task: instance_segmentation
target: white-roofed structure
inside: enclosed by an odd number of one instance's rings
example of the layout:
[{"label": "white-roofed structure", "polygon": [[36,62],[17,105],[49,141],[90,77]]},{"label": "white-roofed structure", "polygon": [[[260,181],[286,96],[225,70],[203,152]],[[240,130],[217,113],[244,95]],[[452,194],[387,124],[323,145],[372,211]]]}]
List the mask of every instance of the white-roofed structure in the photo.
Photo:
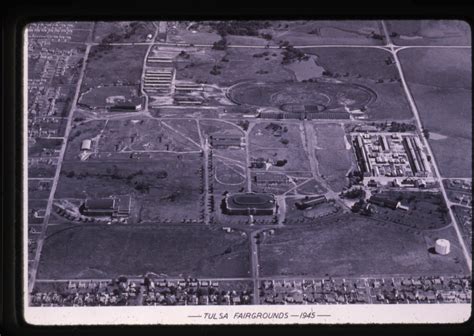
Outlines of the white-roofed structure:
[{"label": "white-roofed structure", "polygon": [[435,245],[435,249],[436,253],[442,255],[446,255],[450,253],[450,244],[449,240],[443,239],[437,239]]}]

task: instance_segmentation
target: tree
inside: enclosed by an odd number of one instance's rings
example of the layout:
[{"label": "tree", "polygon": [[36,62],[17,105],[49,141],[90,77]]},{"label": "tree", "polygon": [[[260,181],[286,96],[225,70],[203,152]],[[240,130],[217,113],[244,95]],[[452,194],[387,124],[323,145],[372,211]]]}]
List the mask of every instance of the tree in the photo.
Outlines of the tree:
[{"label": "tree", "polygon": [[214,42],[213,45],[212,49],[217,50],[226,50],[228,45],[227,41],[225,37],[222,37],[221,40]]},{"label": "tree", "polygon": [[425,129],[424,128],[422,132],[425,138],[428,139],[430,138],[430,134],[429,130]]}]

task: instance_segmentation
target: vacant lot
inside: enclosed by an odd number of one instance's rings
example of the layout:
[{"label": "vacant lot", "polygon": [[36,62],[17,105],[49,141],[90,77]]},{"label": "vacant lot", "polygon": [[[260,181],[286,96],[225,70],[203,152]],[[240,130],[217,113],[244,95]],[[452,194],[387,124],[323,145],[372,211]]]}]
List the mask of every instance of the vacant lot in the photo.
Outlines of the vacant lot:
[{"label": "vacant lot", "polygon": [[460,49],[442,49],[437,50],[423,49],[411,49],[402,51],[399,55],[409,86],[417,105],[424,128],[431,132],[438,133],[441,137],[433,137],[429,140],[443,177],[472,177],[471,166],[471,155],[465,155],[472,152],[472,111],[471,54],[470,50]]},{"label": "vacant lot", "polygon": [[315,55],[317,59],[318,64],[334,75],[338,74],[342,77],[361,77],[368,80],[377,80],[381,79],[388,80],[392,78],[399,78],[396,66],[387,61],[392,59],[391,54],[384,50],[376,48],[335,48],[308,48],[302,49],[308,54]]},{"label": "vacant lot", "polygon": [[95,278],[109,279],[119,275],[140,276],[148,272],[176,277],[192,276],[197,277],[244,277],[249,275],[248,241],[238,233],[226,233],[221,230],[211,230],[206,228],[173,226],[160,228],[149,226],[117,226],[91,225],[83,226],[55,225],[48,229],[38,273],[39,279]]},{"label": "vacant lot", "polygon": [[261,31],[267,31],[273,35],[273,40],[278,41],[282,40],[294,45],[331,44],[379,45],[383,43],[383,40],[372,38],[373,34],[379,35],[383,35],[379,21],[352,21],[348,20],[340,21],[302,21],[273,21],[270,29]]},{"label": "vacant lot", "polygon": [[471,41],[471,30],[468,22],[457,20],[399,20],[397,21],[386,21],[386,23],[389,33],[396,33],[396,36],[391,39],[396,45],[470,45]]},{"label": "vacant lot", "polygon": [[[226,50],[213,50],[208,48],[189,52],[190,57],[186,59],[179,57],[176,65],[177,73],[176,78],[221,85],[225,86],[229,86],[241,81],[254,80],[269,82],[278,82],[290,80],[294,80],[294,73],[281,65],[281,50],[267,50],[247,48],[229,48]],[[211,72],[215,66],[215,71],[213,75]]]},{"label": "vacant lot", "polygon": [[[318,64],[324,68],[326,72],[326,76],[332,78],[355,85],[359,85],[369,91],[372,91],[376,98],[371,100],[370,103],[363,105],[368,115],[369,119],[374,120],[386,119],[393,120],[397,120],[411,118],[412,114],[400,83],[398,72],[390,54],[385,51],[379,49],[357,48],[312,48],[310,49],[304,49],[306,53],[316,55]],[[356,108],[360,108],[360,106],[352,106],[348,104],[349,107]]]},{"label": "vacant lot", "polygon": [[82,92],[86,92],[90,88],[94,88],[103,85],[119,85],[132,86],[140,84],[143,62],[147,48],[147,46],[118,46],[98,45],[91,48],[87,62],[87,65],[82,85]]},{"label": "vacant lot", "polygon": [[143,42],[147,40],[147,35],[150,34],[154,35],[155,27],[152,22],[96,22],[94,26],[93,35],[93,42]]},{"label": "vacant lot", "polygon": [[348,180],[347,182],[346,175],[352,166],[351,159],[351,149],[346,145],[344,128],[339,124],[315,124],[316,138],[317,147],[315,151],[321,176],[326,180],[333,190],[338,192],[347,186]]},{"label": "vacant lot", "polygon": [[377,274],[408,274],[412,275],[455,274],[465,274],[466,270],[463,262],[457,264],[455,258],[462,256],[455,240],[451,240],[453,250],[451,254],[445,258],[428,252],[432,245],[432,240],[438,233],[425,237],[408,230],[401,230],[389,225],[381,225],[375,221],[348,215],[325,224],[299,228],[277,229],[275,236],[267,236],[260,245],[260,255],[261,275],[266,276],[278,275],[343,276],[357,276]]}]

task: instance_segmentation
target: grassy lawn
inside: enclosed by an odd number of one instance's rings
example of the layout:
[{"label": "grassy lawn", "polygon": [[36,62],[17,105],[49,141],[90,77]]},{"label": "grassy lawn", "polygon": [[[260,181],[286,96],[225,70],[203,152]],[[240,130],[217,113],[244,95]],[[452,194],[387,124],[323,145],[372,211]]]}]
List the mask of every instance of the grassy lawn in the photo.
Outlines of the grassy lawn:
[{"label": "grassy lawn", "polygon": [[91,48],[82,85],[82,92],[86,92],[90,88],[94,88],[101,85],[139,85],[141,77],[143,61],[148,47],[143,45],[137,46],[108,46],[98,45]]},{"label": "grassy lawn", "polygon": [[244,277],[249,275],[248,243],[246,238],[237,233],[226,233],[221,230],[213,231],[207,228],[174,226],[170,227],[132,226],[115,226],[99,225],[85,226],[55,225],[48,229],[38,273],[38,279],[99,278],[109,279],[118,275],[139,276],[149,272],[174,277],[192,276],[199,277]]},{"label": "grassy lawn", "polygon": [[469,45],[471,42],[471,32],[469,24],[467,22],[459,20],[404,20],[390,21],[391,20],[385,22],[390,33],[397,33],[396,37],[392,39],[395,44],[400,45]]},{"label": "grassy lawn", "polygon": [[472,153],[472,111],[471,54],[470,50],[456,49],[428,50],[424,49],[410,49],[400,52],[400,58],[409,85],[417,105],[424,128],[432,132],[440,134],[441,138],[433,137],[429,140],[443,177],[469,177],[473,175],[471,167],[472,157],[466,153]]},{"label": "grassy lawn", "polygon": [[[399,228],[350,214],[337,220],[308,227],[277,229],[275,236],[267,236],[260,245],[260,260],[262,276],[282,275],[341,276],[359,276],[375,274],[424,274],[428,275],[439,274],[462,274],[467,273],[463,261],[456,263],[462,256],[460,249],[456,242],[454,233],[449,230],[445,233],[416,234],[412,231]],[[452,246],[452,253],[444,258],[429,252],[435,238],[449,236]]]},{"label": "grassy lawn", "polygon": [[315,124],[314,127],[316,132],[317,144],[316,155],[318,162],[320,173],[332,188],[336,191],[341,191],[347,184],[346,175],[351,167],[351,150],[346,148],[346,143],[344,139],[345,135],[343,127],[338,124]]}]

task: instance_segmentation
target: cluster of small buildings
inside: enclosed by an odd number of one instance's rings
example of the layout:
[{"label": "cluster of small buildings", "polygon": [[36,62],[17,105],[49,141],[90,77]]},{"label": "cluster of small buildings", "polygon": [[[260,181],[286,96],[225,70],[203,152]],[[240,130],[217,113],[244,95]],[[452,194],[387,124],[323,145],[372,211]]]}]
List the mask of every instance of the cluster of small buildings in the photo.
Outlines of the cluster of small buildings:
[{"label": "cluster of small buildings", "polygon": [[114,306],[141,305],[140,299],[141,291],[141,287],[139,283],[132,281],[82,281],[79,280],[67,282],[61,291],[34,291],[31,295],[31,304],[34,306]]},{"label": "cluster of small buildings", "polygon": [[36,23],[30,23],[28,26],[28,38],[33,40],[40,41],[45,43],[58,42],[66,43],[70,41],[75,27],[73,22],[40,22]]},{"label": "cluster of small buildings", "polygon": [[99,280],[79,280],[54,283],[55,290],[49,290],[52,284],[40,284],[39,286],[46,290],[35,289],[31,295],[31,305],[36,306],[123,306],[160,305],[247,305],[252,303],[253,296],[250,288],[246,289],[227,290],[221,289],[219,281],[209,280],[186,279],[180,280],[152,280],[148,278],[141,280],[136,279],[128,280],[125,276],[111,281]]},{"label": "cluster of small buildings", "polygon": [[462,303],[470,303],[472,291],[471,278],[467,276],[462,277],[450,276],[452,277],[434,276],[430,277],[425,277],[378,279],[368,279],[370,294],[373,303]]},{"label": "cluster of small buildings", "polygon": [[260,294],[261,302],[265,304],[336,304],[359,303],[369,303],[369,299],[365,281],[360,279],[355,280],[339,279],[334,279],[327,279],[279,280],[268,280],[262,281]]},{"label": "cluster of small buildings", "polygon": [[252,303],[252,294],[250,290],[220,290],[218,281],[210,280],[185,279],[175,281],[171,280],[145,281],[143,300],[143,305],[243,305]]},{"label": "cluster of small buildings", "polygon": [[319,279],[281,280],[265,280],[261,282],[260,295],[262,304],[349,304],[353,303],[368,304],[377,303],[381,304],[408,303],[470,303],[472,291],[471,280],[470,276],[453,276],[447,277],[437,276],[429,277],[416,277],[352,279],[333,278]]},{"label": "cluster of small buildings", "polygon": [[419,139],[416,135],[409,133],[394,133],[375,132],[371,133],[351,133],[353,146],[358,162],[360,171],[367,177],[428,177],[432,176],[430,166],[426,155],[423,151],[423,147]]},{"label": "cluster of small buildings", "polygon": [[450,180],[445,180],[446,186],[448,190],[448,197],[451,201],[463,206],[472,207],[472,181],[469,180],[454,179]]}]

